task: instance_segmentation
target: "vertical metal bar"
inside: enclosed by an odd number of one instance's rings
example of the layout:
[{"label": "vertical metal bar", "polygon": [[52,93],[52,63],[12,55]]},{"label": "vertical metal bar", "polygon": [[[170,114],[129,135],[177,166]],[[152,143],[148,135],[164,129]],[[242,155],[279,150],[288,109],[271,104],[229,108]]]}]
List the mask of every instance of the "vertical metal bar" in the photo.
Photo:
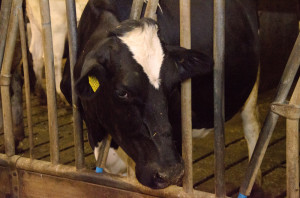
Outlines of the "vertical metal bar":
[{"label": "vertical metal bar", "polygon": [[[250,195],[256,177],[271,137],[273,133],[276,124],[279,116],[271,111],[269,111],[255,147],[254,151],[247,168],[244,179],[240,188],[240,192],[241,196]],[[281,79],[276,97],[275,96],[274,102],[279,103],[283,103],[286,99],[300,64],[300,36],[299,34],[289,58]]]},{"label": "vertical metal bar", "polygon": [[139,19],[141,15],[143,5],[144,1],[145,0],[133,0],[131,11],[130,15],[130,19]]},{"label": "vertical metal bar", "polygon": [[215,163],[215,189],[216,197],[226,197],[225,184],[225,167],[224,163],[225,149],[224,122],[224,74],[224,66],[225,44],[225,0],[214,0],[214,42],[213,46],[214,62],[215,62],[214,69],[214,124],[215,132],[214,139]]},{"label": "vertical metal bar", "polygon": [[10,0],[2,0],[1,5],[0,25],[0,69],[1,71],[3,57],[5,45],[7,34],[9,19],[11,9],[12,1]]},{"label": "vertical metal bar", "polygon": [[[186,193],[193,194],[193,180],[192,157],[192,135],[191,102],[191,78],[181,84],[181,100],[182,122],[182,155],[185,165],[185,172],[183,180],[183,188]],[[190,7],[190,0],[180,0],[180,45],[190,50],[191,46],[191,30]]]},{"label": "vertical metal bar", "polygon": [[148,0],[147,6],[145,12],[145,17],[151,18],[155,20],[156,20],[157,16],[156,18],[156,12],[158,4],[158,1],[160,0]]},{"label": "vertical metal bar", "polygon": [[45,68],[46,78],[47,98],[48,114],[49,134],[50,138],[50,159],[53,164],[59,164],[59,155],[58,132],[57,114],[56,101],[55,80],[54,73],[53,54],[52,37],[51,22],[50,15],[49,0],[40,0],[40,10],[42,22],[42,35],[43,39],[44,57]]},{"label": "vertical metal bar", "polygon": [[2,105],[3,115],[4,132],[5,144],[5,148],[7,156],[11,156],[15,154],[15,145],[13,132],[12,113],[10,97],[10,88],[11,72],[11,68],[13,57],[16,41],[18,27],[17,8],[20,8],[22,4],[22,0],[13,0],[12,7],[9,22],[8,30],[9,34],[8,33],[5,49],[3,62],[1,72],[1,77],[3,81],[6,81],[4,86],[2,83],[1,90]]},{"label": "vertical metal bar", "polygon": [[[130,19],[134,19],[136,20],[140,19],[143,6],[144,2],[144,0],[133,0],[132,6],[131,8]],[[134,166],[135,164],[133,160],[128,156],[127,159],[127,165],[128,165],[127,169],[127,173],[129,178],[135,178],[135,173]]]},{"label": "vertical metal bar", "polygon": [[83,130],[82,119],[78,109],[78,97],[75,92],[75,88],[74,77],[73,72],[76,61],[78,45],[77,44],[77,23],[75,1],[73,0],[66,0],[67,16],[68,26],[68,30],[69,52],[71,83],[72,96],[73,118],[73,130],[74,134],[75,154],[75,164],[77,169],[81,169],[84,168],[84,151],[83,134]]},{"label": "vertical metal bar", "polygon": [[109,151],[110,146],[112,138],[109,134],[102,140],[102,143],[99,150],[101,151],[99,152],[96,164],[96,172],[98,173],[102,173],[103,169],[104,168],[105,168],[107,158]]},{"label": "vertical metal bar", "polygon": [[27,50],[26,37],[23,11],[22,8],[20,9],[18,9],[18,17],[20,34],[22,51],[22,58],[24,73],[25,83],[25,87],[26,107],[28,125],[29,141],[30,158],[33,159],[33,137],[32,118],[31,108],[30,93],[30,85],[29,74],[28,65]]},{"label": "vertical metal bar", "polygon": [[[287,198],[299,198],[299,120],[295,120],[287,119],[286,128],[286,155],[287,167],[286,171],[287,177]],[[296,86],[293,93],[290,101],[289,104],[300,105],[300,78],[299,78]]]}]

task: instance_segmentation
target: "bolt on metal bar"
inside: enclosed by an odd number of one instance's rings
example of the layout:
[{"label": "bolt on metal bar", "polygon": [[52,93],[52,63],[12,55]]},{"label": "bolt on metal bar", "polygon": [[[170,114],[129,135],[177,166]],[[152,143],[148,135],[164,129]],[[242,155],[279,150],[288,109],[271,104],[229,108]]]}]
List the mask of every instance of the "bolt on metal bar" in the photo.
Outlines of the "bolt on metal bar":
[{"label": "bolt on metal bar", "polygon": [[22,8],[19,8],[18,11],[18,16],[20,35],[21,40],[22,56],[23,68],[24,72],[25,84],[25,89],[26,107],[28,125],[29,141],[29,147],[30,155],[30,159],[33,159],[33,146],[34,148],[33,141],[33,137],[32,118],[31,106],[30,93],[30,83],[29,76],[28,63],[27,52],[26,35],[25,30],[24,17]]},{"label": "bolt on metal bar", "polygon": [[16,41],[18,26],[17,9],[22,7],[22,0],[14,0],[12,3],[12,7],[10,15],[8,30],[9,33],[7,37],[4,55],[1,72],[1,81],[6,83],[1,85],[1,95],[2,101],[3,119],[4,131],[5,147],[6,155],[11,156],[15,155],[15,145],[13,132],[12,113],[11,103],[10,96],[10,87],[11,73],[11,69],[14,52]]},{"label": "bolt on metal bar", "polygon": [[[260,134],[253,153],[247,168],[244,179],[240,188],[240,194],[245,195],[250,195],[254,182],[263,159],[265,153],[279,116],[271,111],[269,111],[262,129],[261,130]],[[279,103],[283,103],[286,99],[294,79],[300,64],[300,34],[299,34],[296,41],[282,76],[281,79],[276,97],[275,96],[274,102]]]},{"label": "bolt on metal bar", "polygon": [[[192,121],[191,114],[192,116],[191,105],[191,78],[181,84],[181,99],[182,133],[182,156],[184,161],[185,173],[183,179],[183,188],[186,193],[191,194],[193,193],[193,180],[192,157]],[[190,6],[191,8],[190,0],[179,0],[180,10],[180,45],[185,48],[190,49],[191,47],[191,25]]]},{"label": "bolt on metal bar", "polygon": [[131,11],[130,16],[129,18],[132,19],[139,19],[141,15],[143,5],[144,1],[145,0],[133,0]]},{"label": "bolt on metal bar", "polygon": [[0,70],[1,70],[3,58],[4,53],[5,45],[7,34],[9,19],[12,3],[12,1],[10,0],[2,0],[1,5],[0,25]]},{"label": "bolt on metal bar", "polygon": [[74,143],[75,145],[75,165],[77,169],[81,169],[84,168],[84,156],[83,125],[81,116],[78,109],[79,102],[77,94],[76,95],[75,90],[74,76],[73,74],[74,68],[76,61],[78,45],[77,42],[77,23],[76,12],[75,1],[73,0],[66,0],[67,15],[68,27],[69,54],[70,66],[71,84],[72,96],[73,120]]},{"label": "bolt on metal bar", "polygon": [[147,5],[144,16],[148,18],[153,18],[151,19],[157,20],[156,12],[158,5],[159,0],[148,0]]},{"label": "bolt on metal bar", "polygon": [[[286,128],[286,157],[287,165],[286,169],[287,181],[287,198],[299,198],[299,119],[297,120],[287,119]],[[300,79],[299,77],[298,81],[291,98],[289,104],[300,105]]]},{"label": "bolt on metal bar", "polygon": [[214,136],[215,166],[215,189],[216,197],[226,197],[225,184],[225,167],[224,163],[225,151],[224,119],[224,82],[224,67],[225,45],[225,0],[214,0],[214,40],[213,45],[214,63],[214,124],[215,132]]},{"label": "bolt on metal bar", "polygon": [[55,79],[54,73],[53,54],[52,37],[51,20],[50,15],[49,0],[40,0],[40,10],[42,22],[42,33],[44,53],[44,58],[46,78],[47,97],[48,115],[49,132],[50,140],[50,159],[53,164],[59,164],[59,155],[58,132],[57,112],[56,103]]}]

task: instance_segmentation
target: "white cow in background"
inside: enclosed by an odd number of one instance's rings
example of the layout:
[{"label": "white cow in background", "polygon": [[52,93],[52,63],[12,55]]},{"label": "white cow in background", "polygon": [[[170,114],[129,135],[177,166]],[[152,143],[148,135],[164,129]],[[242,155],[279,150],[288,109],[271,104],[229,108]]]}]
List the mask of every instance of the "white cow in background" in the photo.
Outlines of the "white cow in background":
[{"label": "white cow in background", "polygon": [[[42,87],[42,79],[44,64],[43,57],[44,55],[42,39],[42,33],[41,18],[39,0],[26,0],[26,8],[28,19],[29,17],[31,32],[31,40],[29,45],[29,49],[32,55],[33,61],[33,66],[37,81],[36,82],[35,91],[41,98],[45,103],[46,97],[44,89]],[[56,91],[60,98],[64,99],[60,89],[60,84],[62,77],[62,60],[67,32],[66,4],[65,0],[49,0],[50,7],[51,23],[52,28],[53,50],[54,57],[55,77]],[[81,15],[88,0],[76,0],[76,8],[77,20],[78,22]]]}]

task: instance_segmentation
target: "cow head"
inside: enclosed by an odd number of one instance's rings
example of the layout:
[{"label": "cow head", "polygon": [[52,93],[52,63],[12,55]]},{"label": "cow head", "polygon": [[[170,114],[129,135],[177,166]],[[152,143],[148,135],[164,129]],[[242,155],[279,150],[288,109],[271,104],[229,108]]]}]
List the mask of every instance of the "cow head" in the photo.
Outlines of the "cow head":
[{"label": "cow head", "polygon": [[174,112],[180,113],[180,106],[172,107],[173,101],[180,101],[179,82],[195,75],[202,75],[212,71],[212,60],[208,57],[201,53],[177,47],[166,46],[161,41],[158,35],[158,25],[150,19],[143,19],[139,21],[129,20],[122,23],[106,38],[92,47],[85,55],[80,57],[77,64],[82,64],[81,72],[76,82],[76,90],[80,98],[85,114],[93,114],[94,121],[100,123],[104,130],[102,133],[110,133],[114,139],[136,163],[136,176],[141,183],[152,188],[164,188],[172,184],[180,184],[184,171],[184,166],[174,138],[174,131],[179,129],[173,126],[174,121],[173,116],[181,117],[178,115],[170,115],[170,108],[178,108]]}]

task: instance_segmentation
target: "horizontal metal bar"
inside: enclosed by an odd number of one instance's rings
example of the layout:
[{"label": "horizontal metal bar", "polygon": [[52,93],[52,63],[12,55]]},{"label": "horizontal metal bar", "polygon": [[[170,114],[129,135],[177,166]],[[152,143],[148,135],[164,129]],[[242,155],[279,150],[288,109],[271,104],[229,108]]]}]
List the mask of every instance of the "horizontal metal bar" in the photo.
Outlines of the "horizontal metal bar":
[{"label": "horizontal metal bar", "polygon": [[277,114],[286,118],[296,120],[300,118],[300,105],[290,104],[272,103],[271,106],[271,111]]},{"label": "horizontal metal bar", "polygon": [[[10,164],[16,166],[17,169],[29,171],[44,174],[63,177],[91,183],[130,191],[135,192],[143,193],[149,195],[163,197],[191,197],[185,193],[181,187],[175,186],[171,186],[165,189],[159,190],[153,190],[140,184],[137,180],[133,179],[129,179],[125,177],[121,177],[116,175],[104,173],[105,174],[96,174],[91,170],[86,170],[84,169],[76,171],[76,169],[74,166],[60,165],[55,165],[49,162],[37,160],[31,160],[28,158],[22,157],[15,155],[11,157],[7,157],[5,154],[0,154],[0,166],[6,167]],[[198,198],[213,198],[216,196],[213,194],[194,190],[194,196]]]}]

